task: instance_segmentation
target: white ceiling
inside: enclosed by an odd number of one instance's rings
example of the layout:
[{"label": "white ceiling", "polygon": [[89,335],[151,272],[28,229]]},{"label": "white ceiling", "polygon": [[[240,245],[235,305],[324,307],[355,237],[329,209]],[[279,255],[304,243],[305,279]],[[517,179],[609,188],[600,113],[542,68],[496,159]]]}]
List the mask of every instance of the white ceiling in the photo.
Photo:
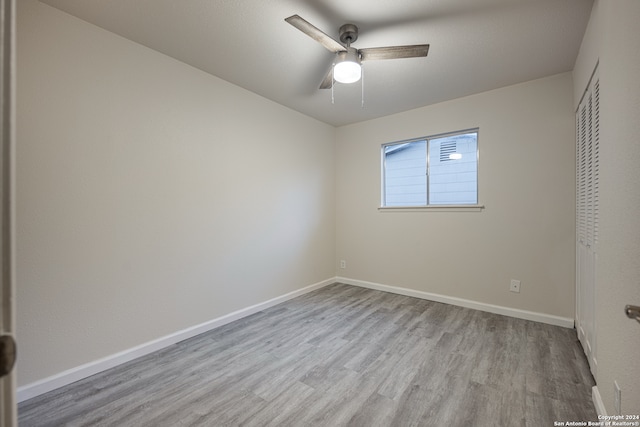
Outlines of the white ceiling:
[{"label": "white ceiling", "polygon": [[[592,0],[235,0],[40,0],[43,2],[124,37],[170,56],[276,102],[335,126],[354,123],[538,78],[572,70],[592,7]],[[283,20],[295,13],[338,40],[338,28],[345,23],[355,23],[360,29],[359,39],[353,44],[356,48],[430,43],[429,57],[368,62],[364,63],[364,107],[361,106],[361,83],[349,85],[335,84],[333,105],[331,90],[317,89],[332,62],[332,54],[312,39]]]}]

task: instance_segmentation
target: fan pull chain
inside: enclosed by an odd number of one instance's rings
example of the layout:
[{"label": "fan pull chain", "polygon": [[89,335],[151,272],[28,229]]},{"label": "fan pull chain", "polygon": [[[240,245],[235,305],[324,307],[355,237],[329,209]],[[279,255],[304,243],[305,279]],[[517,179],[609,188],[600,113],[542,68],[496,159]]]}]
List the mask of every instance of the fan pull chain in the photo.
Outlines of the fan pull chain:
[{"label": "fan pull chain", "polygon": [[361,66],[361,108],[364,108],[364,68],[365,67]]},{"label": "fan pull chain", "polygon": [[332,65],[331,74],[332,78],[331,91],[331,102],[333,106],[334,104],[334,90],[335,80],[333,76],[333,67],[335,67],[335,63],[333,64]]}]

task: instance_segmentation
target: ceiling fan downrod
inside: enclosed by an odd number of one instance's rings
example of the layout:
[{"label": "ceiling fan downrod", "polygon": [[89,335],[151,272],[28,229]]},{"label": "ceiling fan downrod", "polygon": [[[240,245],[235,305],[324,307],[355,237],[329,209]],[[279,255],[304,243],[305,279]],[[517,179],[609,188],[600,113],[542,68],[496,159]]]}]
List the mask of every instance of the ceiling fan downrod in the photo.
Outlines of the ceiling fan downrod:
[{"label": "ceiling fan downrod", "polygon": [[356,25],[352,24],[345,24],[340,27],[339,32],[339,37],[341,42],[346,44],[347,47],[350,47],[350,44],[355,42],[358,37],[358,29]]}]

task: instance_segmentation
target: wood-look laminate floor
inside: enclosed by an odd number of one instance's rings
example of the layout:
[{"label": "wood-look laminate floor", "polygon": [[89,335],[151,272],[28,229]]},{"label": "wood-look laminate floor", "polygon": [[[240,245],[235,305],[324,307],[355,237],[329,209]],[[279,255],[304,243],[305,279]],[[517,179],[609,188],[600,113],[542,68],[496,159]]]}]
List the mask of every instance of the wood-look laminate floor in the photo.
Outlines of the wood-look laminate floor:
[{"label": "wood-look laminate floor", "polygon": [[574,330],[393,294],[336,283],[167,348],[20,404],[19,426],[461,426],[553,426],[555,421],[597,421],[591,398],[592,378]]}]

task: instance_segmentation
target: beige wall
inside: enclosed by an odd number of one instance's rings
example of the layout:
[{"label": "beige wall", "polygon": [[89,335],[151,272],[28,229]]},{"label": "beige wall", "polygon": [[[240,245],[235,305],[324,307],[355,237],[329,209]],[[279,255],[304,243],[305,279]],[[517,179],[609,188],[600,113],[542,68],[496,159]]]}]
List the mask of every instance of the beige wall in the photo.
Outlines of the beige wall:
[{"label": "beige wall", "polygon": [[24,385],[323,280],[335,276],[334,140],[335,129],[141,46],[32,0],[20,0],[18,13],[17,276],[18,288],[19,384]]},{"label": "beige wall", "polygon": [[[608,414],[615,414],[613,393],[615,380],[622,390],[622,414],[636,414],[640,412],[640,325],[624,316],[623,307],[627,304],[640,305],[640,190],[640,169],[637,164],[640,157],[640,60],[640,34],[637,29],[640,18],[640,2],[633,0],[602,1],[596,0],[573,75],[589,76],[599,60],[599,67],[601,102],[600,109],[600,239],[596,269],[596,328],[598,369],[596,381]],[[581,94],[586,85],[585,78],[576,79],[575,94]]]},{"label": "beige wall", "polygon": [[[348,278],[557,316],[573,318],[575,269],[574,127],[571,73],[563,74],[508,87],[338,129],[336,151],[337,179],[337,260],[346,260],[347,268],[338,273]],[[380,147],[383,143],[465,129],[479,127],[479,198],[486,208],[483,212],[416,212],[380,211]],[[511,278],[521,280],[521,294],[508,292]]]},{"label": "beige wall", "polygon": [[[637,324],[621,316],[624,303],[640,304],[638,160],[640,47],[635,24],[640,18],[639,1],[597,2],[573,75],[567,73],[366,122],[334,129],[162,55],[83,22],[33,0],[18,1],[18,132],[17,197],[19,384],[24,385],[337,275],[568,318],[574,316],[574,107],[598,59],[602,86],[602,237],[597,281],[598,385],[609,413],[613,413],[613,380],[623,386],[623,413],[638,413],[639,342]],[[487,207],[483,212],[378,212],[380,200],[380,144],[473,127],[480,127],[480,202]],[[510,278],[523,280],[520,295],[508,292]],[[347,270],[338,269],[340,259],[347,260]]]}]

